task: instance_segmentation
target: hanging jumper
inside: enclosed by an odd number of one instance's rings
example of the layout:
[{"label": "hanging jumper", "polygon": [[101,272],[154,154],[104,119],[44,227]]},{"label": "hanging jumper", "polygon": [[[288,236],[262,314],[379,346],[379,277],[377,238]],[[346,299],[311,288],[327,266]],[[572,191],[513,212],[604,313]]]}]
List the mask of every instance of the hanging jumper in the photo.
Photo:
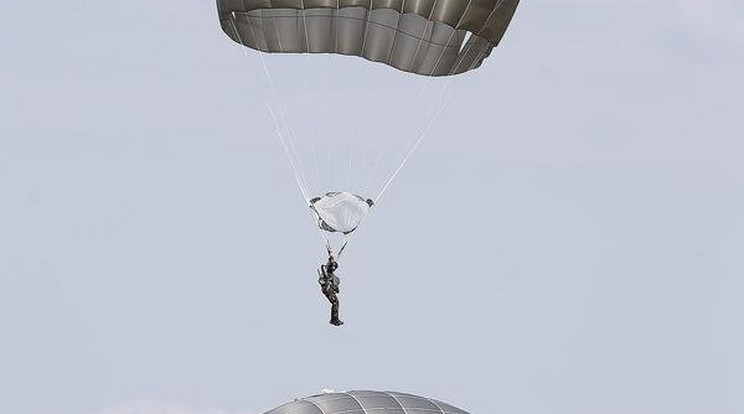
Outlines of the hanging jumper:
[{"label": "hanging jumper", "polygon": [[338,266],[337,262],[333,258],[332,256],[329,256],[328,262],[320,267],[318,271],[319,275],[319,279],[318,281],[321,287],[321,291],[331,304],[331,318],[329,323],[335,326],[343,325],[343,321],[339,320],[339,301],[337,295],[340,291],[340,279],[334,273]]}]

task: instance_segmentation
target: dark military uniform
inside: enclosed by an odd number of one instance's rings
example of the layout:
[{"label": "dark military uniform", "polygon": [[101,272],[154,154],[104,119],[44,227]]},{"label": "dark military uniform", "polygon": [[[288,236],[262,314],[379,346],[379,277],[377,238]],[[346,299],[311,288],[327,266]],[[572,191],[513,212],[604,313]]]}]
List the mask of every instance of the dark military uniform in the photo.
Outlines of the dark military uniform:
[{"label": "dark military uniform", "polygon": [[339,301],[337,295],[340,291],[340,280],[334,273],[338,266],[336,262],[331,259],[330,258],[327,264],[322,265],[319,271],[319,283],[321,286],[321,291],[331,304],[331,318],[329,323],[336,326],[342,325],[343,323],[339,318]]}]

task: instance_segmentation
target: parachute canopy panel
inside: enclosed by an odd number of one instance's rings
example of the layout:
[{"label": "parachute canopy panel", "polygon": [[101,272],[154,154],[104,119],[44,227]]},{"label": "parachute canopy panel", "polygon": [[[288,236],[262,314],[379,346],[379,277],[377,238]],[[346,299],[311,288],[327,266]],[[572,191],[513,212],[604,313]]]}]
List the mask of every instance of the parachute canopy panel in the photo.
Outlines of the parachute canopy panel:
[{"label": "parachute canopy panel", "polygon": [[468,414],[467,412],[443,402],[410,394],[390,391],[383,392],[377,391],[348,391],[346,392],[333,392],[297,399],[267,412],[264,414],[367,414],[376,413],[397,414]]},{"label": "parachute canopy panel", "polygon": [[462,73],[477,68],[502,39],[520,0],[252,0],[216,0],[221,24],[226,34],[240,44],[260,51],[272,53],[326,53],[359,56],[371,61],[383,63],[403,71],[429,76],[446,76]]}]

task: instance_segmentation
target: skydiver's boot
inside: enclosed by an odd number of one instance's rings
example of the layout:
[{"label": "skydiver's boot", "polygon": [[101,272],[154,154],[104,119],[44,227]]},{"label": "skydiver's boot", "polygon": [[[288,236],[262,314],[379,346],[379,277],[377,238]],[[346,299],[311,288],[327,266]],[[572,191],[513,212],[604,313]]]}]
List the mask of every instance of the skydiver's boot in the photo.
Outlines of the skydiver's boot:
[{"label": "skydiver's boot", "polygon": [[340,326],[344,324],[344,322],[339,319],[339,306],[337,300],[336,302],[332,304],[331,311],[331,317],[330,324],[334,325],[335,326]]}]

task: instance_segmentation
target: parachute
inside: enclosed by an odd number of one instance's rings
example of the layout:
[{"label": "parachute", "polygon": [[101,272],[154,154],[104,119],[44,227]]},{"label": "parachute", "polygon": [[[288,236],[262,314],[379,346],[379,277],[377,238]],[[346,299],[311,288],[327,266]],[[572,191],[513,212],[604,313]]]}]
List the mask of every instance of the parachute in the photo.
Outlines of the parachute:
[{"label": "parachute", "polygon": [[379,62],[403,71],[429,76],[446,76],[467,72],[480,66],[483,61],[500,42],[516,10],[519,0],[216,0],[221,24],[226,34],[236,42],[256,50],[273,53],[326,53],[359,56],[374,62]]},{"label": "parachute", "polygon": [[359,225],[374,204],[373,200],[364,198],[347,192],[330,192],[321,197],[316,197],[310,201],[310,206],[317,216],[319,228],[332,233],[337,232],[347,235],[353,232]]},{"label": "parachute", "polygon": [[[449,86],[458,75],[477,69],[500,42],[516,10],[519,0],[216,0],[222,30],[250,56],[254,72],[245,76],[252,81],[250,97],[263,97],[275,124],[275,133],[287,155],[299,188],[330,253],[339,255],[409,158],[425,138],[451,98]],[[349,58],[340,55],[356,56],[382,65],[362,65],[363,60]],[[326,54],[325,59],[308,58],[306,54]],[[254,81],[264,78],[263,86]]]}]

